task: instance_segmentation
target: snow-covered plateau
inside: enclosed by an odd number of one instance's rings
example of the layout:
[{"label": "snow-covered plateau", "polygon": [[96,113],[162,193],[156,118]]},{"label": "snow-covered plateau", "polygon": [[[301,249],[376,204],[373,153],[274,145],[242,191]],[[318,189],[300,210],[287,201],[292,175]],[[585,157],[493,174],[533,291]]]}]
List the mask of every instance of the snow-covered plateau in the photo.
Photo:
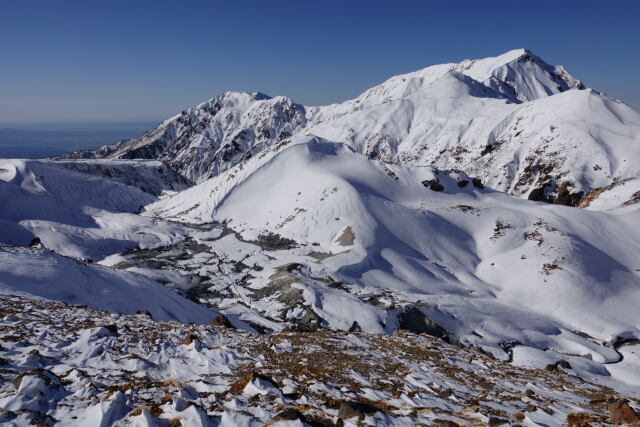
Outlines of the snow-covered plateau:
[{"label": "snow-covered plateau", "polygon": [[586,87],[561,66],[552,66],[523,48],[492,58],[439,65],[392,78],[345,103],[309,108],[286,98],[230,91],[180,113],[137,138],[96,149],[43,160],[0,159],[0,371],[0,421],[16,425],[28,423],[75,425],[431,425],[568,425],[640,423],[640,173],[640,114],[622,102]]}]

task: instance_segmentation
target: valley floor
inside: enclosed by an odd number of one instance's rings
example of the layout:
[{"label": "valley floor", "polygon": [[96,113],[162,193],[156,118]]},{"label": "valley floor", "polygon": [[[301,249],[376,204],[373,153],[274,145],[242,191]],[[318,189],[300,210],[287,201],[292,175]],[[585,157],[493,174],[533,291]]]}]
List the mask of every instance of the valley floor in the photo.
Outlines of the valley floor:
[{"label": "valley floor", "polygon": [[160,426],[347,425],[535,425],[580,425],[584,422],[608,423],[625,414],[631,418],[640,406],[640,396],[629,396],[630,402],[619,400],[613,389],[590,383],[570,373],[564,361],[542,369],[526,369],[486,356],[478,348],[451,345],[432,337],[399,331],[392,335],[356,333],[323,330],[311,333],[284,332],[259,335],[229,327],[221,316],[207,326],[154,320],[146,314],[122,315],[70,304],[13,296],[0,297],[0,408],[0,422],[4,425],[137,425]]}]

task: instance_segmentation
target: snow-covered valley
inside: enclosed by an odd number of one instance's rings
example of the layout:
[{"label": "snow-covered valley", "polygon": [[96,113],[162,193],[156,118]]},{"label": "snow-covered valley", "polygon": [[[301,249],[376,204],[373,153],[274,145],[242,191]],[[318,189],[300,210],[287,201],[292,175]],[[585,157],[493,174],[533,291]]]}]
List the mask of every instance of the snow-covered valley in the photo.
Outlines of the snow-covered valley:
[{"label": "snow-covered valley", "polygon": [[[53,160],[0,159],[0,289],[5,339],[0,345],[4,384],[0,389],[0,418],[18,425],[32,419],[78,425],[178,425],[237,425],[358,423],[406,425],[424,423],[556,425],[576,417],[592,417],[594,422],[614,422],[609,410],[621,396],[630,399],[629,411],[640,403],[640,153],[640,114],[620,101],[586,87],[563,68],[551,66],[527,50],[515,50],[498,57],[435,66],[389,79],[353,100],[322,107],[304,107],[285,97],[229,92],[168,119],[138,138]],[[257,372],[239,393],[227,392],[234,381],[249,371]],[[355,419],[343,416],[341,407],[357,400],[363,405]],[[336,370],[333,383],[326,372],[298,368],[313,363]],[[293,408],[285,419],[272,418],[287,408]],[[381,378],[386,370],[396,369],[386,384]],[[365,364],[386,366],[365,373]],[[207,326],[212,321],[239,329]],[[361,359],[349,367],[347,354]],[[277,358],[293,356],[288,366]],[[432,371],[435,358],[445,364]]]}]

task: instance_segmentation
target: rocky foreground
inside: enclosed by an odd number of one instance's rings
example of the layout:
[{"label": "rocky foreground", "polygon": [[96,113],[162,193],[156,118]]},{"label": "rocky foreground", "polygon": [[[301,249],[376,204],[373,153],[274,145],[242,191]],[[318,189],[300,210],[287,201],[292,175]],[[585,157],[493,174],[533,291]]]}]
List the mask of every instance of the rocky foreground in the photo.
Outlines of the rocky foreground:
[{"label": "rocky foreground", "polygon": [[489,357],[476,348],[451,345],[430,336],[399,332],[392,336],[347,332],[283,333],[259,335],[233,329],[223,317],[213,319],[211,326],[155,321],[148,314],[122,315],[66,304],[13,296],[0,298],[0,422],[4,425],[76,425],[80,426],[133,425],[189,426],[318,425],[536,425],[640,424],[638,397],[626,400],[607,387],[593,384],[571,375],[569,363],[562,361],[541,370],[523,369]]}]

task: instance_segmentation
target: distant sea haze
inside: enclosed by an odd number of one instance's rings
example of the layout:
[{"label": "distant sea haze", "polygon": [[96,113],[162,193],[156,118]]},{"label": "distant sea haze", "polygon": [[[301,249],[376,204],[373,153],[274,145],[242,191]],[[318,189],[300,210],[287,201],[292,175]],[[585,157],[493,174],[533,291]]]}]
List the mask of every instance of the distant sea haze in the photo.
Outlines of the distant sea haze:
[{"label": "distant sea haze", "polygon": [[73,151],[84,149],[92,149],[104,145],[110,144],[137,136],[145,132],[157,124],[158,122],[134,122],[130,123],[64,123],[42,124],[0,124],[0,158],[41,158],[50,157]]}]

